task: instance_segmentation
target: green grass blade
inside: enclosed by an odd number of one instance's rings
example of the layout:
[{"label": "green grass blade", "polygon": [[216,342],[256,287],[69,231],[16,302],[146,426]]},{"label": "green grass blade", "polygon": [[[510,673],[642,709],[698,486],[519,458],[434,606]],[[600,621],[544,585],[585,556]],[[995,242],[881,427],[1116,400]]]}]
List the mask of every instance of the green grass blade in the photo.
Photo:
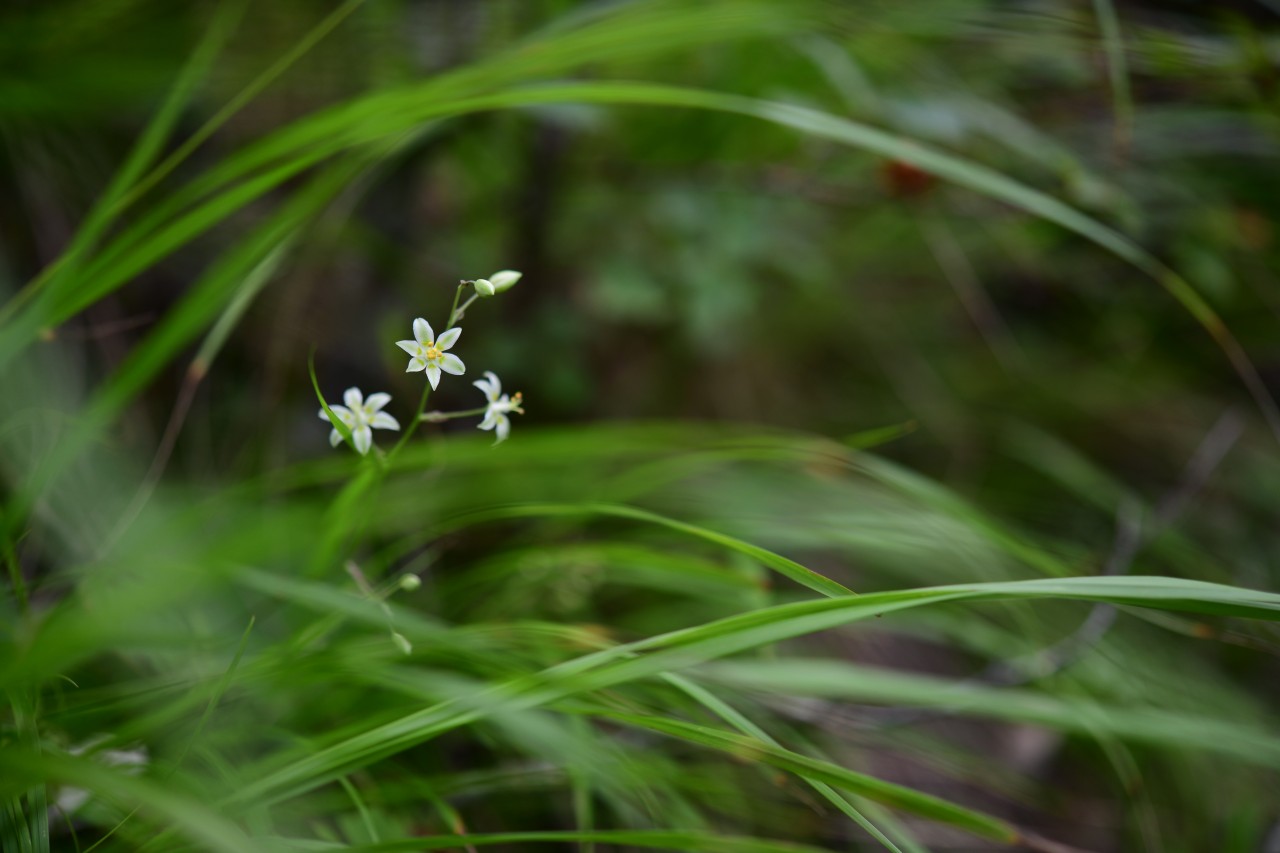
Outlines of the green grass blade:
[{"label": "green grass blade", "polygon": [[296,796],[358,766],[362,766],[503,710],[532,708],[564,698],[670,672],[792,638],[907,609],[945,602],[1056,599],[1093,601],[1280,621],[1280,595],[1200,582],[1158,577],[1086,577],[965,585],[806,601],[766,608],[593,653],[553,667],[533,676],[515,679],[475,694],[436,705],[361,733],[318,752],[311,752],[259,777],[230,799],[228,805]]},{"label": "green grass blade", "polygon": [[669,718],[600,711],[600,716],[630,726],[648,730],[728,753],[741,760],[756,761],[863,796],[886,805],[942,823],[960,828],[985,838],[1006,843],[1016,843],[1018,831],[1005,821],[971,810],[923,793],[840,767],[831,763],[798,754],[753,737],[735,734]]},{"label": "green grass blade", "polygon": [[231,0],[220,5],[202,39],[181,71],[160,108],[151,119],[125,161],[76,232],[71,243],[57,260],[0,312],[0,323],[7,319],[12,311],[35,296],[44,288],[57,289],[59,281],[67,275],[108,229],[119,213],[118,203],[131,189],[142,174],[155,160],[196,88],[206,75],[248,5],[244,0]]},{"label": "green grass blade", "polygon": [[784,661],[721,661],[699,669],[700,677],[743,690],[762,691],[781,695],[818,697],[901,706],[940,709],[950,714],[991,718],[1040,725],[1088,736],[1109,735],[1125,741],[1175,749],[1186,748],[1224,754],[1249,763],[1280,768],[1280,732],[1267,730],[1251,720],[1221,719],[1159,708],[1122,708],[1025,689],[997,688],[832,661],[792,659]]},{"label": "green grass blade", "polygon": [[799,584],[827,596],[852,595],[852,591],[842,585],[782,556],[739,539],[702,527],[629,506],[601,504],[561,505],[543,504],[531,504],[495,508],[449,519],[444,522],[444,529],[454,529],[483,521],[517,518],[566,517],[611,517],[624,518],[665,527],[706,541],[757,560]]},{"label": "green grass blade", "polygon": [[1101,33],[1107,59],[1107,71],[1112,93],[1115,128],[1115,145],[1116,155],[1122,158],[1126,156],[1131,143],[1133,131],[1134,109],[1126,51],[1115,6],[1113,0],[1094,0],[1094,9]]},{"label": "green grass blade", "polygon": [[[456,849],[468,845],[480,846],[507,845],[512,849],[523,849],[525,845],[546,844],[560,845],[589,842],[646,849],[693,851],[697,853],[825,853],[822,848],[797,843],[753,838],[740,838],[677,830],[598,830],[589,832],[572,831],[520,832],[406,838],[373,846],[353,847],[312,842],[293,842],[289,848],[304,851],[342,850],[363,853],[410,853],[422,850]],[[282,843],[291,844],[289,839],[278,839]]]},{"label": "green grass blade", "polygon": [[39,780],[59,781],[92,791],[98,797],[126,808],[139,807],[139,811],[165,819],[180,833],[208,850],[223,853],[267,853],[268,848],[253,840],[232,823],[203,804],[158,785],[94,763],[88,760],[46,753],[40,754],[16,749],[0,750],[0,791]]},{"label": "green grass blade", "polygon": [[[663,679],[683,692],[744,735],[753,738],[774,748],[782,748],[780,744],[766,732],[737,710],[704,687],[680,675],[666,674]],[[901,849],[838,791],[826,782],[809,775],[801,774],[801,778],[824,798],[861,827],[885,848],[893,853],[904,853]]]}]

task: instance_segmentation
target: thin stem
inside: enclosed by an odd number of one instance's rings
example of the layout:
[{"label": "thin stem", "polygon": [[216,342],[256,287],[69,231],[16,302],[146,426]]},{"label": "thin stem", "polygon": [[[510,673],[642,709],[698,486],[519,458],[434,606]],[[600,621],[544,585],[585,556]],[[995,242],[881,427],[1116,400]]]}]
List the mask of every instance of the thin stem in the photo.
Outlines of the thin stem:
[{"label": "thin stem", "polygon": [[250,83],[226,104],[175,151],[123,196],[110,212],[115,213],[132,205],[137,199],[165,177],[231,118],[308,52],[366,0],[348,0],[320,22],[284,55]]},{"label": "thin stem", "polygon": [[430,382],[424,382],[424,390],[416,411],[414,418],[412,419],[408,428],[402,436],[400,440],[387,455],[387,460],[392,459],[409,440],[415,431],[425,410],[431,390]]},{"label": "thin stem", "polygon": [[11,586],[21,612],[25,613],[28,608],[28,596],[22,572],[21,563],[13,543],[6,538],[4,542],[4,556],[9,569]]},{"label": "thin stem", "polygon": [[487,407],[479,407],[474,409],[461,411],[447,412],[432,411],[419,415],[419,420],[429,422],[440,422],[456,418],[479,415],[486,413]]},{"label": "thin stem", "polygon": [[452,327],[459,313],[458,304],[464,289],[468,286],[468,282],[463,281],[456,290],[449,317],[445,325],[446,330]]},{"label": "thin stem", "polygon": [[457,308],[455,312],[451,313],[449,324],[451,327],[456,320],[461,320],[464,315],[467,308],[479,298],[479,294],[473,294],[461,307]]}]

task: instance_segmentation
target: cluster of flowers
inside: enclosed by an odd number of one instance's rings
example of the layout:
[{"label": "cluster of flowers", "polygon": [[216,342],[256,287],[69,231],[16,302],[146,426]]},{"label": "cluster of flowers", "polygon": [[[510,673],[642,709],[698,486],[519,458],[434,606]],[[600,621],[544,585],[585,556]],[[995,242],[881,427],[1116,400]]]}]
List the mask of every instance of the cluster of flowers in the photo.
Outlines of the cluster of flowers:
[{"label": "cluster of flowers", "polygon": [[[454,326],[437,336],[429,323],[423,318],[413,320],[413,340],[398,341],[396,345],[409,354],[410,360],[406,372],[424,372],[433,391],[437,388],[444,373],[460,376],[465,375],[465,365],[458,356],[450,352],[461,336],[461,328]],[[382,409],[392,400],[389,394],[379,392],[364,396],[359,388],[351,387],[344,392],[342,405],[332,405],[328,408],[350,431],[355,449],[364,456],[373,446],[372,429],[400,430],[400,423]],[[437,422],[468,415],[484,415],[477,428],[496,432],[495,445],[506,439],[510,431],[509,413],[523,414],[522,395],[518,392],[512,396],[502,393],[500,380],[493,372],[486,371],[483,378],[472,383],[485,394],[487,404],[481,408],[460,412],[433,412],[417,415],[421,420]],[[459,309],[456,305],[448,324],[461,317],[467,305],[476,298],[491,297],[511,288],[523,276],[519,271],[503,270],[487,278],[462,283],[474,287],[475,295]],[[342,433],[335,427],[330,432],[330,444],[335,447],[343,441]],[[329,413],[322,408],[319,413],[320,419],[331,423]]]}]

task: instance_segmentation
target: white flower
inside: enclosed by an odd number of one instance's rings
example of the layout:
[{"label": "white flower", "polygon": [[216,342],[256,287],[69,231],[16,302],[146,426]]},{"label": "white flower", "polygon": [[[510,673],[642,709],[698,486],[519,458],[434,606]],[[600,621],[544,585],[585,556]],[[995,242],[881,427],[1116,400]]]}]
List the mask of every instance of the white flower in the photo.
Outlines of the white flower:
[{"label": "white flower", "polygon": [[487,379],[478,380],[472,383],[486,394],[488,401],[484,419],[477,427],[482,430],[496,429],[496,445],[508,437],[510,429],[509,412],[524,413],[521,407],[522,395],[518,392],[511,398],[501,392],[501,383],[494,373],[486,370],[485,375]]},{"label": "white flower", "polygon": [[[90,758],[108,766],[117,767],[130,776],[146,771],[150,757],[146,746],[141,746],[131,750],[108,750],[96,751],[97,747],[111,739],[107,734],[98,734],[83,742],[69,747],[68,752],[72,755]],[[53,805],[65,814],[69,815],[83,806],[94,795],[88,790],[72,787],[64,787],[60,791]]]},{"label": "white flower", "polygon": [[463,375],[465,371],[464,363],[455,355],[445,353],[457,342],[462,330],[456,327],[446,331],[437,339],[430,324],[424,319],[418,318],[413,321],[414,341],[398,341],[397,346],[409,353],[411,358],[406,372],[425,371],[433,391],[437,388],[442,371],[455,375]]},{"label": "white flower", "polygon": [[[329,407],[342,423],[351,430],[355,447],[362,455],[368,453],[372,445],[371,428],[399,430],[400,426],[394,417],[380,410],[391,400],[390,394],[382,393],[373,393],[366,400],[358,388],[352,387],[345,391],[343,397],[345,406],[333,405]],[[342,434],[334,427],[329,436],[331,446],[335,447],[342,442]],[[322,407],[319,412],[321,420],[330,421],[328,414]]]}]

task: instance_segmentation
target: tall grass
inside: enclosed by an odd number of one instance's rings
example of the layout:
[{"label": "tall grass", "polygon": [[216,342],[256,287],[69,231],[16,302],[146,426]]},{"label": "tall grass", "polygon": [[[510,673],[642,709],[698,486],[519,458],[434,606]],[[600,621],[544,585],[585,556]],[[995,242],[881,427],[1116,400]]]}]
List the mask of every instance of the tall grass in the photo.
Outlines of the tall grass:
[{"label": "tall grass", "polygon": [[[176,15],[196,34],[163,99],[63,246],[8,295],[0,329],[6,590],[0,646],[0,851],[199,850],[657,849],[747,851],[1063,848],[1061,842],[1155,850],[1252,849],[1276,817],[1280,742],[1272,692],[1251,682],[1273,673],[1280,605],[1269,524],[1279,419],[1265,378],[1246,351],[1258,331],[1232,332],[1239,306],[1177,267],[1153,231],[1124,217],[1153,184],[1111,185],[1066,142],[1045,140],[991,96],[967,92],[957,103],[1003,126],[1016,163],[931,131],[871,84],[878,56],[866,40],[1041,39],[1048,21],[928,4],[935,14],[819,3],[494,3],[464,21],[429,3],[430,23],[472,33],[459,58],[434,73],[396,71],[264,129],[253,107],[331,61],[363,70],[389,58],[348,59],[384,16],[414,21],[412,4],[282,5],[283,42],[245,64],[260,8],[232,1]],[[899,218],[916,223],[989,346],[1019,353],[977,382],[1051,395],[1056,351],[1014,341],[971,266],[1000,245],[1036,269],[1062,253],[1169,308],[1168,329],[1209,345],[1197,351],[1235,407],[1213,429],[1177,433],[1185,464],[1161,473],[1165,488],[1132,488],[1115,469],[1027,418],[966,416],[999,448],[986,471],[1004,490],[892,458],[917,429],[976,455],[926,359],[840,290],[851,275],[815,257],[794,199],[782,199],[758,222],[747,199],[711,218],[716,193],[671,191],[666,215],[596,195],[597,175],[562,221],[582,224],[582,268],[601,227],[619,231],[596,319],[557,299],[552,264],[534,257],[519,290],[471,308],[466,337],[533,383],[529,419],[509,443],[428,427],[388,455],[324,454],[306,364],[317,348],[316,390],[331,403],[337,377],[399,373],[392,334],[420,314],[444,317],[453,282],[503,266],[491,238],[460,233],[447,258],[479,265],[405,288],[373,288],[375,310],[296,329],[301,277],[338,282],[333,246],[370,230],[356,210],[424,159],[483,181],[515,128],[540,121],[597,129],[599,147],[622,159],[642,145],[658,170],[791,164],[852,176],[891,163],[889,200],[866,218],[908,268]],[[795,385],[838,398],[800,430],[813,405],[780,392],[773,427],[677,420],[536,425],[538,396],[575,415],[566,341],[610,311],[675,315],[672,349],[721,346],[733,324],[778,330],[748,338],[766,376],[806,337],[826,342],[828,358]],[[1135,74],[1149,67],[1168,33],[1128,30],[1113,4],[1095,3],[1082,50],[1078,21],[1055,24],[1055,56],[1101,55],[1119,155],[1143,144]],[[850,327],[910,404],[848,419]],[[108,358],[78,334],[138,305],[160,312]],[[1215,521],[1237,553],[1187,519],[1233,452],[1232,499]],[[764,262],[752,244],[777,239],[795,251],[760,276],[798,282],[778,304],[733,277]],[[1103,421],[1123,392],[1103,376],[1066,401]],[[8,12],[22,31],[45,32],[52,15],[85,16],[94,4],[71,2]],[[653,298],[652,278],[690,271],[699,288]],[[980,245],[937,188],[996,232]],[[661,142],[690,121],[710,129],[664,152]],[[262,352],[284,341],[287,392]],[[1154,388],[1173,384],[1174,356],[1147,369]],[[31,135],[31,119],[13,108],[6,143]],[[421,386],[385,380],[409,406]],[[157,5],[111,4],[123,21]],[[1020,489],[1056,508],[1014,506]]]}]

